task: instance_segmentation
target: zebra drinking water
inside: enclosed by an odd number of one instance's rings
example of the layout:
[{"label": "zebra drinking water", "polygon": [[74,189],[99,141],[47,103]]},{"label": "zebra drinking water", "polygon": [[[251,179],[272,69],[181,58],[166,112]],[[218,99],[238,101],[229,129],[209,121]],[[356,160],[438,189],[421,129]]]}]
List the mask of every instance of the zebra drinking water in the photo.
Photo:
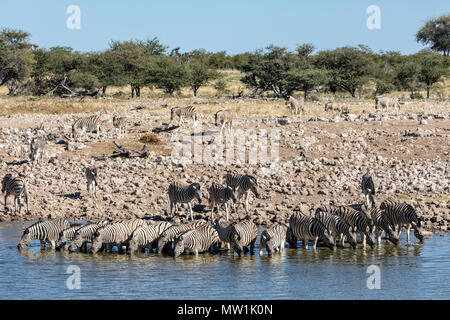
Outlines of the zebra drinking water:
[{"label": "zebra drinking water", "polygon": [[162,253],[164,249],[180,235],[186,232],[194,229],[202,225],[208,223],[204,220],[197,220],[188,224],[172,226],[164,231],[160,236],[158,240],[157,249],[157,253]]},{"label": "zebra drinking water", "polygon": [[394,230],[394,226],[391,223],[388,217],[382,209],[376,208],[368,209],[363,207],[363,211],[366,211],[366,214],[371,216],[373,221],[374,225],[373,231],[378,244],[379,246],[381,243],[381,237],[384,231],[388,237],[389,241],[396,245],[399,243],[399,239]]},{"label": "zebra drinking water", "polygon": [[72,241],[74,238],[77,230],[81,228],[83,226],[80,224],[73,224],[68,228],[63,230],[60,234],[58,239],[56,243],[56,249],[59,250],[68,250],[69,246],[67,243],[68,241]]},{"label": "zebra drinking water", "polygon": [[[252,255],[254,252],[254,247],[257,237],[258,230],[255,224],[251,220],[247,219],[238,222],[232,225],[232,233],[231,237],[232,241],[233,249],[240,257],[244,251],[244,254],[249,251]],[[249,245],[250,249],[247,249]]]},{"label": "zebra drinking water", "polygon": [[308,248],[309,239],[313,241],[313,249],[315,249],[317,245],[319,238],[329,249],[333,250],[335,244],[334,239],[330,232],[327,229],[318,219],[301,214],[296,213],[292,215],[289,220],[289,226],[292,231],[293,236],[303,241],[303,245],[305,249],[309,249]]},{"label": "zebra drinking water", "polygon": [[196,256],[197,254],[208,250],[214,251],[219,241],[220,241],[219,236],[216,230],[208,224],[203,224],[201,226],[182,234],[176,239],[174,251],[174,258],[179,257],[185,250],[189,253],[193,252]]},{"label": "zebra drinking water", "polygon": [[356,248],[357,241],[356,237],[356,233],[352,230],[351,230],[349,225],[340,217],[336,215],[333,215],[323,211],[317,211],[315,214],[315,218],[319,220],[327,229],[331,234],[335,240],[339,241],[341,246],[344,247],[344,236],[346,236],[349,243],[353,248]]},{"label": "zebra drinking water", "polygon": [[286,240],[286,237],[288,226],[277,223],[272,225],[266,229],[261,233],[260,240],[260,250],[259,252],[261,256],[265,248],[270,256],[274,252],[284,252]]},{"label": "zebra drinking water", "polygon": [[43,246],[44,248],[46,243],[50,243],[53,250],[56,248],[56,242],[59,238],[60,233],[71,226],[63,219],[52,219],[54,220],[39,221],[25,229],[20,241],[18,245],[19,250],[24,248],[30,245],[32,240],[36,239],[40,240],[42,248]]},{"label": "zebra drinking water", "polygon": [[71,253],[80,247],[82,251],[86,252],[88,243],[93,241],[94,235],[98,229],[111,222],[108,220],[102,220],[95,223],[90,223],[81,227],[76,231],[72,241],[68,249]]}]

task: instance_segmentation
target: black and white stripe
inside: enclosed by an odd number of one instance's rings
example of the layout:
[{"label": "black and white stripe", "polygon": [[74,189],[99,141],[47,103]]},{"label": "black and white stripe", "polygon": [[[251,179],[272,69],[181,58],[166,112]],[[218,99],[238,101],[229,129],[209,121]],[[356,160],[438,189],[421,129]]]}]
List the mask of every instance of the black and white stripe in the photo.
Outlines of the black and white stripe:
[{"label": "black and white stripe", "polygon": [[148,248],[149,253],[152,252],[153,246],[154,241],[158,238],[158,233],[154,226],[150,224],[144,226],[140,226],[135,229],[132,234],[128,240],[128,244],[127,253],[133,253],[137,251],[145,252],[145,248]]},{"label": "black and white stripe", "polygon": [[101,119],[101,115],[95,114],[97,115],[93,115],[77,119],[73,124],[72,127],[72,138],[76,138],[77,136],[77,132],[81,131],[80,135],[77,137],[80,138],[87,132],[91,132],[95,130],[96,130],[96,139],[98,139],[100,130]]},{"label": "black and white stripe", "polygon": [[204,252],[209,250],[214,251],[219,241],[219,236],[216,230],[208,224],[204,224],[179,236],[175,242],[174,255],[174,259],[181,255],[184,251],[198,255],[198,253]]},{"label": "black and white stripe", "polygon": [[115,115],[114,114],[112,121],[114,128],[116,128],[116,132],[118,132],[118,135],[119,137],[126,136],[126,129],[127,121],[125,117],[119,117]]},{"label": "black and white stripe", "polygon": [[55,249],[56,245],[56,242],[59,238],[60,233],[71,226],[63,219],[52,219],[54,220],[40,221],[37,222],[25,229],[21,239],[18,245],[19,250],[25,247],[30,245],[32,240],[39,239],[43,248],[46,243],[50,243],[52,248]]},{"label": "black and white stripe", "polygon": [[69,251],[72,252],[79,248],[86,253],[87,250],[87,244],[92,242],[95,234],[97,230],[105,225],[111,222],[108,220],[102,220],[95,223],[90,223],[81,227],[77,230],[69,247]]},{"label": "black and white stripe", "polygon": [[97,198],[96,191],[98,183],[97,176],[98,178],[97,169],[98,168],[92,167],[90,168],[86,168],[85,171],[85,175],[87,182],[87,186],[88,196]]},{"label": "black and white stripe", "polygon": [[274,252],[284,252],[286,240],[286,237],[288,226],[277,223],[270,226],[261,233],[260,240],[260,250],[259,252],[262,256],[264,248],[268,253],[270,255]]},{"label": "black and white stripe", "polygon": [[160,236],[158,240],[157,251],[158,253],[162,253],[164,250],[168,248],[171,243],[172,242],[180,235],[186,232],[194,229],[202,225],[208,223],[204,220],[196,220],[196,221],[183,225],[172,226],[164,231]]},{"label": "black and white stripe", "polygon": [[214,227],[218,233],[221,242],[226,244],[228,248],[229,251],[233,242],[232,237],[232,224],[228,223],[222,216],[214,221]]},{"label": "black and white stripe", "polygon": [[84,225],[78,224],[73,224],[68,228],[63,230],[60,234],[57,242],[56,243],[56,249],[59,250],[68,250],[69,245],[66,243],[73,240],[75,236],[77,230],[81,228]]},{"label": "black and white stripe", "polygon": [[406,226],[407,232],[407,241],[410,242],[410,231],[411,227],[414,231],[414,234],[419,241],[423,241],[423,234],[421,229],[420,222],[415,211],[413,207],[407,203],[390,200],[387,200],[380,204],[380,209],[384,210],[384,211],[390,222],[394,226],[394,230],[400,239],[401,229],[404,226]]},{"label": "black and white stripe", "polygon": [[331,234],[335,240],[335,241],[339,241],[341,246],[344,247],[344,237],[346,237],[350,245],[354,248],[356,248],[357,241],[356,237],[356,233],[350,227],[340,216],[331,214],[323,211],[316,211],[315,218],[319,220],[327,229]]},{"label": "black and white stripe", "polygon": [[309,249],[308,248],[309,239],[313,241],[313,249],[315,249],[317,245],[319,238],[328,248],[333,249],[335,243],[332,235],[327,229],[318,219],[301,214],[296,213],[291,216],[289,222],[289,226],[291,230],[294,237],[303,241],[303,245],[305,249]]},{"label": "black and white stripe", "polygon": [[188,186],[182,185],[178,183],[173,183],[169,185],[168,192],[170,203],[170,216],[173,216],[173,210],[175,206],[175,211],[177,211],[177,203],[187,203],[189,208],[191,220],[193,221],[193,214],[191,202],[196,198],[200,204],[201,202],[200,185],[197,183],[193,183]]},{"label": "black and white stripe", "polygon": [[170,120],[173,121],[177,116],[179,119],[178,125],[181,125],[183,122],[183,118],[191,118],[194,120],[192,121],[197,121],[196,107],[194,106],[189,106],[185,107],[175,107],[171,109],[171,116]]},{"label": "black and white stripe", "polygon": [[[232,233],[231,237],[232,241],[233,249],[239,256],[248,251],[252,254],[254,253],[254,247],[257,237],[258,230],[255,224],[250,220],[246,219],[238,222],[232,225]],[[247,249],[249,245],[250,249]]]},{"label": "black and white stripe", "polygon": [[257,179],[250,175],[242,175],[227,173],[225,176],[226,185],[236,190],[237,194],[236,193],[237,203],[236,212],[238,211],[240,204],[241,198],[245,193],[245,208],[247,214],[248,212],[248,202],[250,190],[258,199],[259,197],[259,193],[257,189]]},{"label": "black and white stripe", "polygon": [[29,213],[29,197],[26,185],[25,179],[18,178],[14,178],[11,174],[6,174],[2,180],[2,193],[5,193],[4,200],[5,212],[7,209],[7,199],[10,195],[14,195],[14,212],[20,214],[22,205],[21,198],[24,197],[26,204],[27,213]]},{"label": "black and white stripe", "polygon": [[376,205],[374,199],[375,191],[375,187],[374,182],[372,176],[368,173],[367,173],[363,175],[361,185],[362,190],[366,198],[366,204],[367,208],[372,209],[370,208],[375,208]]},{"label": "black and white stripe", "polygon": [[388,110],[388,109],[391,105],[394,111],[398,113],[399,108],[400,110],[400,106],[399,99],[396,97],[390,97],[376,96],[375,101],[375,108],[378,109],[378,105],[380,105],[382,109],[386,109],[387,112]]},{"label": "black and white stripe", "polygon": [[394,230],[394,226],[391,223],[388,217],[382,209],[376,208],[371,208],[366,214],[370,215],[374,224],[373,232],[379,246],[381,243],[381,237],[384,231],[390,242],[394,244],[399,244],[399,239]]},{"label": "black and white stripe", "polygon": [[128,244],[128,240],[134,231],[139,225],[133,223],[128,221],[119,222],[108,224],[96,230],[92,243],[92,246],[90,252],[95,254],[104,246],[110,249],[115,246],[117,246],[119,253],[123,252],[123,246],[126,246]]},{"label": "black and white stripe", "polygon": [[228,203],[233,203],[237,201],[235,194],[235,192],[232,187],[226,186],[228,187],[223,187],[219,185],[214,183],[208,188],[209,196],[209,202],[211,209],[211,221],[214,221],[214,209],[216,208],[219,213],[219,205],[225,205],[226,216],[227,222],[229,219]]}]

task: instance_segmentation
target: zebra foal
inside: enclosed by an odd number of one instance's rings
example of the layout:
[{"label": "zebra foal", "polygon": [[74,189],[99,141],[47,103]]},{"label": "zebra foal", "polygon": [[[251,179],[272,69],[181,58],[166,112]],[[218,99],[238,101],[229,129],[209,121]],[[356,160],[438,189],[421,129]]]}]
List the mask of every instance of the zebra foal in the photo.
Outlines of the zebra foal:
[{"label": "zebra foal", "polygon": [[223,130],[227,125],[229,129],[230,132],[232,130],[233,120],[233,114],[231,110],[221,110],[215,113],[215,126],[217,126],[221,125],[220,135],[221,134],[222,135]]},{"label": "zebra foal", "polygon": [[30,158],[32,162],[36,164],[37,163],[39,158],[42,161],[44,154],[45,146],[46,142],[45,139],[41,138],[33,138],[30,145]]}]

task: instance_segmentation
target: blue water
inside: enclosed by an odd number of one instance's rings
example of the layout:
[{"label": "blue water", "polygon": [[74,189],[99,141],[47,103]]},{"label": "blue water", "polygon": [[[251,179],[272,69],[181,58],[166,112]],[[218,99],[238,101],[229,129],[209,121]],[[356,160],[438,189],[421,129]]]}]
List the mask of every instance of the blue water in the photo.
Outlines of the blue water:
[{"label": "blue water", "polygon": [[[257,247],[256,255],[240,257],[233,254],[207,254],[183,256],[175,260],[169,256],[159,256],[154,254],[120,255],[116,253],[100,253],[96,255],[77,253],[67,253],[55,252],[48,248],[41,250],[39,241],[33,241],[31,246],[20,252],[16,248],[24,228],[32,223],[0,223],[0,288],[2,299],[450,299],[450,237],[437,235],[425,240],[424,244],[419,244],[413,236],[413,243],[407,246],[404,239],[399,247],[387,244],[374,250],[367,248],[330,250],[326,248],[308,249],[286,249],[285,254],[279,254],[259,256]],[[80,271],[80,289],[68,289],[66,280],[72,275],[66,273],[70,265],[78,266]],[[380,289],[367,289],[367,279],[373,274],[366,271],[371,264],[380,267]]]}]

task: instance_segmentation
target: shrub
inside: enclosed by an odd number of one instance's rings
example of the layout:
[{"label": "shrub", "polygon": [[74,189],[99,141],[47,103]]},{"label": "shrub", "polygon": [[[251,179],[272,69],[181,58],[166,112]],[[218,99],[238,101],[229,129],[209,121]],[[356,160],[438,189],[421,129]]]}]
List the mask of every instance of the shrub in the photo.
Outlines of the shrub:
[{"label": "shrub", "polygon": [[157,135],[152,133],[150,133],[143,136],[138,140],[141,142],[147,144],[161,144],[161,142]]},{"label": "shrub", "polygon": [[413,92],[410,96],[411,99],[423,99],[423,97],[420,93],[416,92],[414,94]]}]

